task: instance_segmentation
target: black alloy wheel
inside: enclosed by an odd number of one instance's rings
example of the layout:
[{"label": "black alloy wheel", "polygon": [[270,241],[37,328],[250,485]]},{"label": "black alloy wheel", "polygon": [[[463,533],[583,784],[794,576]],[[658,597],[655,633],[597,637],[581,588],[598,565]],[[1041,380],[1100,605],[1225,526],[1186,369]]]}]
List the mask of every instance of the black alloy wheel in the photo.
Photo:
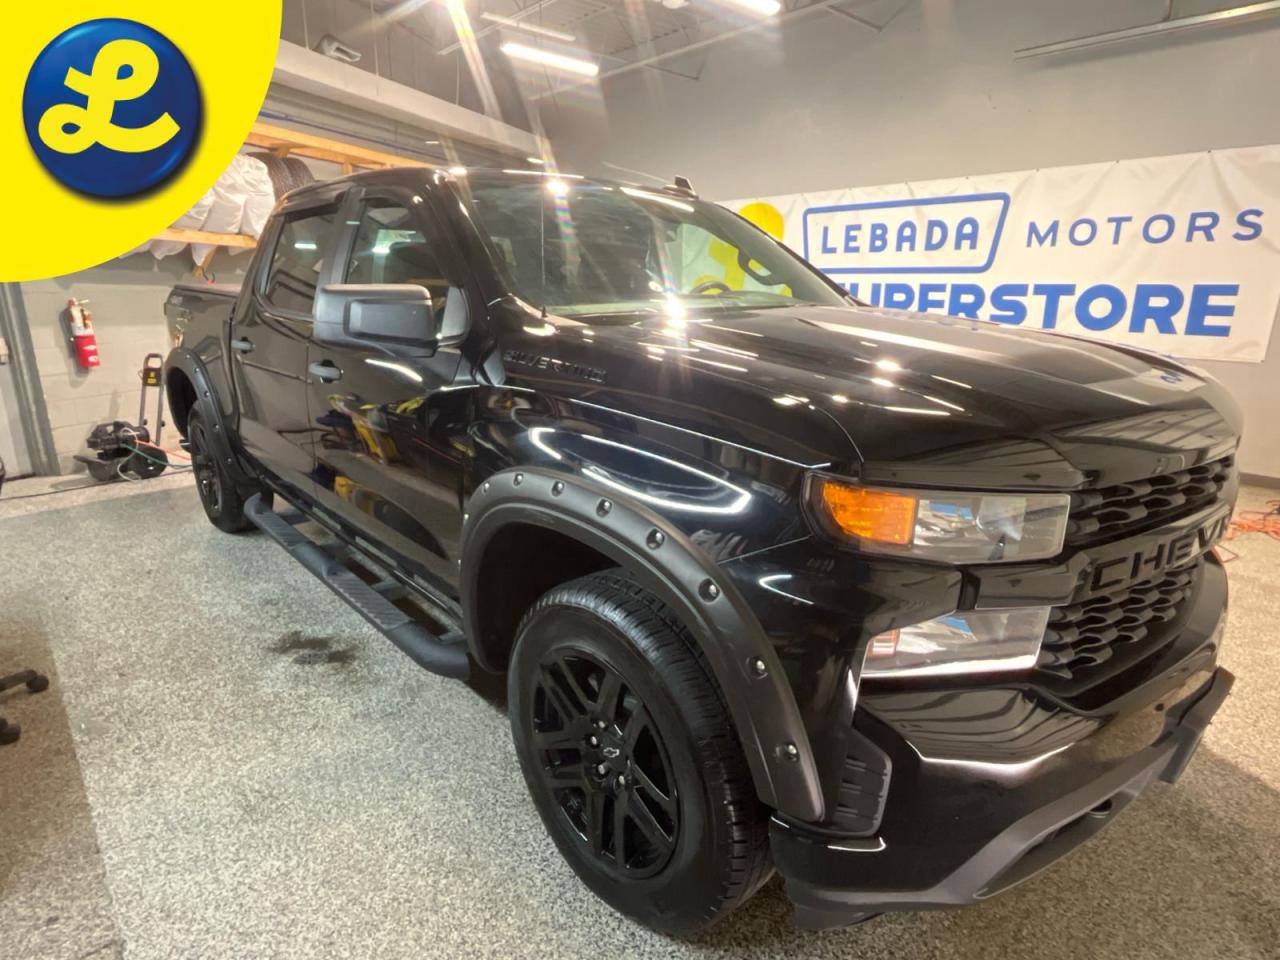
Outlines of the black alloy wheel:
[{"label": "black alloy wheel", "polygon": [[189,443],[192,468],[201,502],[211,519],[220,514],[222,507],[222,495],[220,479],[216,461],[210,451],[211,446],[203,420],[194,417],[189,430]]},{"label": "black alloy wheel", "polygon": [[644,703],[615,670],[585,651],[569,648],[548,653],[540,662],[533,702],[533,739],[539,754],[539,774],[559,805],[561,812],[606,870],[621,878],[650,877],[668,864],[679,832],[679,811],[670,755]]},{"label": "black alloy wheel", "polygon": [[760,805],[736,729],[697,639],[659,599],[619,571],[609,569],[553,587],[527,611],[517,631],[508,672],[508,714],[525,781],[550,837],[582,882],[609,905],[656,930],[684,936],[699,931],[741,905],[770,875],[767,811]]},{"label": "black alloy wheel", "polygon": [[217,448],[213,442],[211,432],[211,416],[198,403],[190,414],[187,426],[187,436],[192,470],[201,504],[210,522],[223,531],[234,533],[248,529],[251,525],[244,513],[245,500],[217,456]]}]

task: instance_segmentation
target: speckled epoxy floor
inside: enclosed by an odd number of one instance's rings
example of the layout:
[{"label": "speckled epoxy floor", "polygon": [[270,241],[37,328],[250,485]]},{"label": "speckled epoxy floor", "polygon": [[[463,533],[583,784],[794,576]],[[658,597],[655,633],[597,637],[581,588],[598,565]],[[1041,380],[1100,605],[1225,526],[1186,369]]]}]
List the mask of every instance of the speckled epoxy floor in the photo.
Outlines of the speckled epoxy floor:
[{"label": "speckled epoxy floor", "polygon": [[[1233,542],[1231,624],[1223,659],[1241,678],[1187,774],[1175,788],[1156,785],[1096,841],[1010,894],[965,911],[891,916],[853,929],[811,935],[793,930],[778,880],[728,922],[693,944],[661,938],[615,915],[586,892],[556,854],[526,797],[502,713],[470,688],[422,673],[260,535],[228,537],[208,526],[187,483],[177,478],[141,489],[82,492],[0,506],[0,668],[32,664],[54,676],[50,693],[0,695],[0,711],[25,726],[21,743],[0,749],[0,957],[24,958],[411,957],[827,957],[1274,958],[1280,955],[1280,648],[1280,544],[1255,535]],[[1244,505],[1260,504],[1268,492],[1248,490]]]}]

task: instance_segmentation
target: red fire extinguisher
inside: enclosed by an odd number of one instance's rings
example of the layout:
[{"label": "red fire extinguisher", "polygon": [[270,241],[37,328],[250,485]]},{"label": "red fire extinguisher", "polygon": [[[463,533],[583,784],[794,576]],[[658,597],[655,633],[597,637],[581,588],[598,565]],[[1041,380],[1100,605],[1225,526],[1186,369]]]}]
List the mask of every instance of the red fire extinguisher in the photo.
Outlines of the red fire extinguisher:
[{"label": "red fire extinguisher", "polygon": [[91,369],[100,366],[100,359],[95,335],[93,331],[93,321],[91,312],[86,308],[87,300],[77,300],[73,298],[68,301],[68,313],[70,320],[71,335],[74,345],[78,364],[84,369]]}]

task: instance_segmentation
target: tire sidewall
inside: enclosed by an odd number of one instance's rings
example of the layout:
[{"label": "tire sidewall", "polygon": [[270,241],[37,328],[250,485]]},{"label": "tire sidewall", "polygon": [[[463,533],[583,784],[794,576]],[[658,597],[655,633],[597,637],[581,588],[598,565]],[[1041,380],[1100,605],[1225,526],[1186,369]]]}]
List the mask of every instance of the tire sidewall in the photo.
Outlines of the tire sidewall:
[{"label": "tire sidewall", "polygon": [[[602,617],[596,611],[559,601],[536,610],[520,629],[509,673],[509,714],[517,752],[528,788],[554,842],[584,882],[607,903],[650,926],[672,932],[697,928],[720,898],[723,869],[718,860],[728,838],[716,836],[724,828],[715,814],[719,802],[707,773],[719,770],[717,752],[699,743],[691,728],[698,721],[681,708],[680,683],[669,684],[660,673],[661,656],[647,644],[644,632]],[[668,751],[676,783],[679,823],[675,850],[664,868],[648,878],[620,879],[599,863],[569,824],[551,792],[541,782],[535,750],[530,744],[534,680],[543,657],[555,650],[579,650],[616,672],[644,703]]]},{"label": "tire sidewall", "polygon": [[198,403],[191,412],[188,428],[189,438],[194,438],[198,431],[202,438],[198,445],[203,455],[209,459],[218,491],[218,503],[216,507],[207,502],[199,488],[199,477],[195,476],[198,498],[207,517],[213,525],[226,532],[238,532],[246,528],[248,524],[243,512],[243,499],[219,458],[213,440],[212,419]]}]

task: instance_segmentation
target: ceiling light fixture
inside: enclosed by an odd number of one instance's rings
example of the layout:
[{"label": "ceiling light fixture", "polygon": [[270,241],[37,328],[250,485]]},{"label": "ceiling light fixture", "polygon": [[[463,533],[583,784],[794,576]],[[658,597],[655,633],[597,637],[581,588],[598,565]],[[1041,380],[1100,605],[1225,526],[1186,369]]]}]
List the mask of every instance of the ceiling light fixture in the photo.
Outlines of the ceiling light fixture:
[{"label": "ceiling light fixture", "polygon": [[576,35],[492,13],[485,12],[480,14],[480,19],[506,27],[571,43],[577,39]]},{"label": "ceiling light fixture", "polygon": [[504,42],[500,48],[504,54],[513,59],[541,65],[586,77],[596,77],[599,72],[598,64],[580,58],[552,52],[514,42]]}]

